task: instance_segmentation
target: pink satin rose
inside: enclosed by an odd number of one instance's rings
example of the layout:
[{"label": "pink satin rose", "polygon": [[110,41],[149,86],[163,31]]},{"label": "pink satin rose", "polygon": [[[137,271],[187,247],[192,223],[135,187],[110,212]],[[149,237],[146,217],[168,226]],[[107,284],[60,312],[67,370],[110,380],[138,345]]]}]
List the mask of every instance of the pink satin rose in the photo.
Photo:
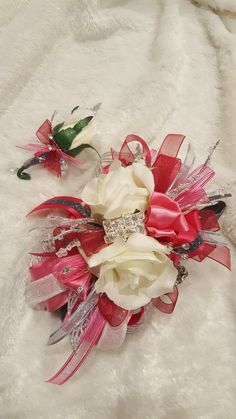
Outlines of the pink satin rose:
[{"label": "pink satin rose", "polygon": [[145,226],[148,235],[152,236],[164,243],[171,243],[176,246],[186,242],[191,242],[196,238],[197,232],[201,227],[199,217],[197,211],[192,211],[187,214],[183,214],[177,202],[176,202],[166,195],[158,192],[154,192],[151,197],[146,215]]}]

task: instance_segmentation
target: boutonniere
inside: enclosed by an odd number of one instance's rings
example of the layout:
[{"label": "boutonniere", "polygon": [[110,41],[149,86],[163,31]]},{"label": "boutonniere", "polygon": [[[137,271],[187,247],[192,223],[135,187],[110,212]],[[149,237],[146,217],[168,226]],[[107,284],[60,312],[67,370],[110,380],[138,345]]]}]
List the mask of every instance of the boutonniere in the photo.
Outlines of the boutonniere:
[{"label": "boutonniere", "polygon": [[96,132],[94,121],[94,118],[101,104],[96,104],[90,111],[90,115],[83,117],[75,116],[80,110],[77,105],[71,112],[71,118],[62,122],[53,125],[53,120],[46,119],[36,132],[36,134],[39,142],[18,147],[25,150],[34,152],[34,156],[26,161],[17,171],[17,175],[20,179],[31,180],[31,175],[24,171],[31,167],[39,164],[53,174],[59,177],[67,168],[70,163],[79,166],[84,162],[76,158],[85,148],[90,148],[98,152],[90,143]]}]

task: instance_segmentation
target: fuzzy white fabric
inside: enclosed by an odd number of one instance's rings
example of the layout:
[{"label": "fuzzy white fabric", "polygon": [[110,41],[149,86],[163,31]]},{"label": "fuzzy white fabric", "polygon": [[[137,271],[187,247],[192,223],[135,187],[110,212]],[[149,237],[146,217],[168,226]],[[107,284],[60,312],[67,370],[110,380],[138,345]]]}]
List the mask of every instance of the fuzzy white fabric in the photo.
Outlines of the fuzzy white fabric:
[{"label": "fuzzy white fabric", "polygon": [[[208,419],[234,419],[236,415],[235,386],[236,357],[235,352],[236,288],[234,275],[219,265],[210,261],[190,263],[190,277],[181,287],[179,300],[174,314],[170,316],[154,311],[147,327],[134,335],[130,335],[121,349],[105,353],[95,349],[79,372],[65,385],[61,387],[45,384],[44,380],[54,373],[70,352],[69,341],[64,341],[54,347],[46,347],[47,336],[59,323],[59,319],[48,313],[32,310],[24,305],[25,253],[28,237],[26,233],[30,223],[23,217],[30,209],[49,197],[62,194],[74,194],[87,178],[86,172],[71,170],[61,182],[39,168],[31,168],[31,182],[21,181],[9,173],[9,168],[16,167],[28,157],[27,153],[13,148],[31,141],[38,126],[55,109],[64,112],[79,104],[89,106],[101,101],[103,105],[97,117],[97,124],[101,134],[97,145],[103,152],[111,144],[118,148],[126,134],[135,133],[147,139],[150,144],[158,146],[168,132],[184,133],[191,139],[200,161],[206,157],[208,148],[218,139],[222,141],[214,156],[213,162],[220,184],[233,182],[235,175],[236,85],[236,0],[0,0],[1,42],[1,75],[0,79],[1,115],[0,123],[1,141],[1,314],[0,418],[5,419]],[[236,202],[235,196],[224,218],[224,231],[234,242],[236,224],[232,207]],[[233,268],[235,252],[232,244]]]}]

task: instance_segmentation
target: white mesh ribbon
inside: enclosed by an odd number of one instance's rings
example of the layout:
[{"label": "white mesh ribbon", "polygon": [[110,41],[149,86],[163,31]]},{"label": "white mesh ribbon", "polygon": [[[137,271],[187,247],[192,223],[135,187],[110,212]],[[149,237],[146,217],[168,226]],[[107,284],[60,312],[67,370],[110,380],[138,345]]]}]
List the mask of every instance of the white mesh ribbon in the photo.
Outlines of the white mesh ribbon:
[{"label": "white mesh ribbon", "polygon": [[47,300],[65,291],[67,289],[51,274],[50,274],[36,281],[33,281],[28,284],[26,288],[25,293],[26,302],[30,304],[36,304]]}]

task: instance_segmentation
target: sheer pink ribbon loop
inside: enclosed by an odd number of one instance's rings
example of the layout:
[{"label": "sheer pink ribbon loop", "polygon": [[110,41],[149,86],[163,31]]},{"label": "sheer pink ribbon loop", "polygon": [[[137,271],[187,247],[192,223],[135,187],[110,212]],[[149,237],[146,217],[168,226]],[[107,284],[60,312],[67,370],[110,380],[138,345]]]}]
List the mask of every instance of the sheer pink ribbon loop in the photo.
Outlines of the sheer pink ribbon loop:
[{"label": "sheer pink ribbon loop", "polygon": [[50,144],[50,141],[49,136],[52,135],[52,125],[51,123],[47,118],[39,128],[36,133],[36,135],[40,141],[41,142],[46,145]]},{"label": "sheer pink ribbon loop", "polygon": [[32,143],[28,144],[24,146],[17,146],[17,148],[23,149],[23,150],[35,152],[35,153],[38,152],[42,153],[47,152],[49,151],[47,147],[43,145],[38,143],[39,144],[30,144]]},{"label": "sheer pink ribbon loop", "polygon": [[152,300],[153,305],[160,311],[167,314],[171,314],[174,311],[176,303],[177,303],[178,295],[178,290],[177,286],[175,286],[172,292],[165,294],[165,297],[168,297],[170,301],[170,303],[167,303],[162,300],[162,297],[160,297],[153,299]]},{"label": "sheer pink ribbon loop", "polygon": [[78,346],[76,351],[71,354],[65,363],[54,376],[46,382],[61,385],[68,381],[72,377],[82,364],[100,338],[102,332],[106,323],[97,306],[92,313],[90,317],[89,322],[86,328],[79,341]]},{"label": "sheer pink ribbon loop", "polygon": [[128,323],[130,319],[131,315],[129,312],[124,322],[123,323],[116,327],[111,326],[107,321],[103,330],[100,338],[97,344],[98,349],[103,350],[101,351],[111,350],[117,348],[119,348],[123,343],[125,339],[127,332]]},{"label": "sheer pink ribbon loop", "polygon": [[219,245],[212,245],[207,243],[203,243],[195,254],[191,256],[195,261],[201,262],[207,257],[221,264],[227,268],[227,269],[231,270],[231,265],[230,250],[228,247]]},{"label": "sheer pink ribbon loop", "polygon": [[156,159],[153,164],[153,173],[155,184],[155,191],[165,193],[174,181],[181,168],[182,162],[177,157],[179,150],[186,136],[175,134],[168,134],[165,138],[161,146],[157,155]]},{"label": "sheer pink ribbon loop", "polygon": [[230,270],[231,270],[231,265],[230,250],[228,247],[224,246],[215,246],[215,247],[212,251],[208,256],[210,258],[221,264]]},{"label": "sheer pink ribbon loop", "polygon": [[185,138],[185,136],[180,134],[168,134],[163,141],[163,142],[159,150],[158,155],[162,154],[171,157],[176,157]]},{"label": "sheer pink ribbon loop", "polygon": [[64,292],[66,289],[63,285],[58,282],[56,278],[51,274],[50,274],[36,281],[33,281],[28,284],[25,291],[25,298],[27,303],[30,304],[37,304],[48,300]]},{"label": "sheer pink ribbon loop", "polygon": [[122,145],[119,154],[119,159],[125,163],[123,164],[129,164],[134,162],[135,158],[133,153],[130,149],[128,145],[129,143],[136,142],[140,144],[141,144],[143,153],[147,166],[151,166],[151,153],[147,144],[142,138],[136,135],[132,134],[127,136]]},{"label": "sheer pink ribbon loop", "polygon": [[60,157],[63,158],[71,163],[75,165],[80,165],[84,163],[84,161],[83,161],[71,156],[68,154],[62,151],[61,149],[57,148],[57,153],[59,153]]}]

